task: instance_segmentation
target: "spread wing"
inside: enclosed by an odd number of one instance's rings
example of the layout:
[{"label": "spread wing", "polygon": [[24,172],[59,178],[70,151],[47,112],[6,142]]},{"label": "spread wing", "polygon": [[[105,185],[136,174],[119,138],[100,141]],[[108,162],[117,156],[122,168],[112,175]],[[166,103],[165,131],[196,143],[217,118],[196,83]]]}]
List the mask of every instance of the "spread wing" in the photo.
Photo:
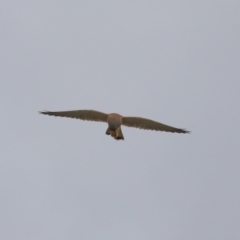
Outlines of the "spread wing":
[{"label": "spread wing", "polygon": [[186,131],[186,130],[173,127],[157,122],[152,120],[138,117],[123,117],[122,120],[122,125],[128,126],[129,127],[133,127],[148,130],[152,130],[161,131],[183,133],[189,133],[189,131]]},{"label": "spread wing", "polygon": [[39,112],[39,113],[52,116],[66,117],[79,119],[83,120],[94,121],[107,122],[108,115],[104,113],[92,110],[73,110],[71,111],[61,111],[55,112],[47,111]]}]

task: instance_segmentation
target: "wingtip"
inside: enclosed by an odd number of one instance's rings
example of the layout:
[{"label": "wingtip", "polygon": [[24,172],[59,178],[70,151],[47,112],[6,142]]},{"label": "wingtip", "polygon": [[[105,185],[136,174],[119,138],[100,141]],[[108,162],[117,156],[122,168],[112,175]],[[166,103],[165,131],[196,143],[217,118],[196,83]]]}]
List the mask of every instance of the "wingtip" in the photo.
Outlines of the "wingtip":
[{"label": "wingtip", "polygon": [[49,111],[43,110],[45,111],[38,111],[39,114],[45,114]]},{"label": "wingtip", "polygon": [[184,132],[183,133],[191,134],[190,133],[192,132],[184,129],[183,130]]},{"label": "wingtip", "polygon": [[189,134],[192,132],[185,129],[178,129],[179,130],[173,132],[177,133],[176,132],[178,133]]}]

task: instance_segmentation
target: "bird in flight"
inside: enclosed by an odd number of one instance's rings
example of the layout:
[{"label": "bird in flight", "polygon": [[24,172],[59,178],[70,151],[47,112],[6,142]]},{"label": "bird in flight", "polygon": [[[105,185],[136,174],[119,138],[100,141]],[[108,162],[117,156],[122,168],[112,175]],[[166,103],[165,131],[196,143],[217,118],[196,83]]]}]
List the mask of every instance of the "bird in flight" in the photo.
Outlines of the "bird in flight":
[{"label": "bird in flight", "polygon": [[121,126],[122,125],[129,127],[133,127],[141,129],[150,130],[163,131],[175,133],[190,133],[189,131],[182,129],[177,128],[160,123],[149,119],[138,117],[125,117],[115,113],[108,114],[93,110],[74,110],[70,111],[55,111],[57,112],[48,111],[38,112],[45,115],[64,117],[73,118],[84,120],[93,121],[104,122],[108,123],[108,127],[106,133],[107,135],[111,135],[114,139],[119,140],[124,140],[124,137],[122,133]]}]

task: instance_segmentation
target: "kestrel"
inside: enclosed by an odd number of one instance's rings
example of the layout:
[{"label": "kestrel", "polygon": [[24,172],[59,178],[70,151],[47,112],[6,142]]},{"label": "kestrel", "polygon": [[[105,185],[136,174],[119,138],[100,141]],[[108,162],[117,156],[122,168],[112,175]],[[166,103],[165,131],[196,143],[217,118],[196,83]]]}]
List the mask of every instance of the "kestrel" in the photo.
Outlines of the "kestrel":
[{"label": "kestrel", "polygon": [[168,132],[177,133],[188,133],[190,132],[183,129],[175,128],[149,119],[138,117],[124,117],[116,113],[108,114],[93,110],[74,110],[70,111],[57,111],[59,112],[44,111],[39,113],[52,116],[66,117],[79,119],[84,120],[92,121],[107,122],[108,126],[106,133],[107,135],[111,135],[114,139],[119,140],[125,140],[121,129],[121,125],[143,129],[148,130],[164,131]]}]

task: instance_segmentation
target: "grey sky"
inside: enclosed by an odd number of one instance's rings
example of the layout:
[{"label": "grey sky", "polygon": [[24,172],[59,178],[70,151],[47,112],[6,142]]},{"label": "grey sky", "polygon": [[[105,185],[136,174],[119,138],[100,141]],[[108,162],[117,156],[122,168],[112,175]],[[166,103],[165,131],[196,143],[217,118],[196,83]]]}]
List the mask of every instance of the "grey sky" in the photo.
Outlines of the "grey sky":
[{"label": "grey sky", "polygon": [[[0,100],[1,104],[0,147],[0,239],[7,240],[77,239],[90,240],[143,240],[147,239],[186,240],[240,240],[240,152],[239,148],[240,136],[239,122],[240,118],[240,32],[239,1],[58,1],[3,1],[0,8]],[[123,127],[124,141],[117,142],[105,134],[107,124],[38,115],[39,110],[70,110],[74,109],[94,109],[108,113],[117,112],[123,115],[146,117],[167,124],[192,131],[189,135],[139,130]]]}]

